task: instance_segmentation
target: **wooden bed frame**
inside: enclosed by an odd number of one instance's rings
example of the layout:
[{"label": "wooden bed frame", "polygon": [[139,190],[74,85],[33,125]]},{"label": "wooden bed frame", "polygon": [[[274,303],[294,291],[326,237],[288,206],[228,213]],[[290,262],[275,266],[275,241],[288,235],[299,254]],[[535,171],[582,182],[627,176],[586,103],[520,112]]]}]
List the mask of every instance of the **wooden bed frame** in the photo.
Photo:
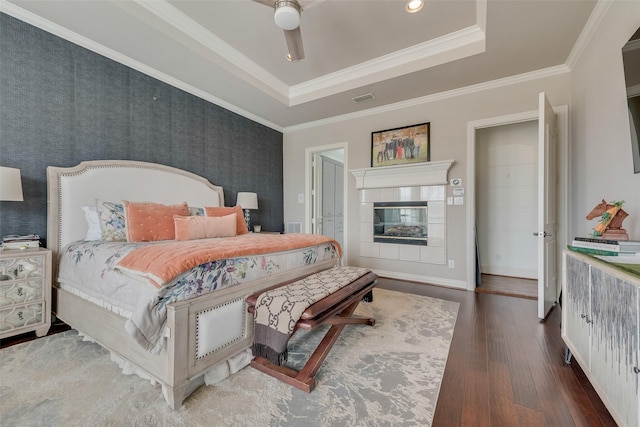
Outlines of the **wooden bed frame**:
[{"label": "wooden bed frame", "polygon": [[[137,367],[144,374],[161,384],[165,398],[172,409],[180,407],[185,398],[203,384],[206,371],[249,348],[253,337],[253,316],[247,312],[246,297],[280,283],[320,271],[339,264],[339,259],[334,259],[287,271],[201,296],[194,299],[172,303],[167,306],[166,344],[160,354],[155,355],[144,350],[126,332],[124,326],[126,319],[109,310],[100,307],[58,287],[54,279],[54,314],[73,328],[91,337],[108,350]],[[192,173],[162,165],[133,161],[105,161],[85,161],[72,168],[48,167],[48,220],[47,243],[54,255],[53,277],[57,278],[58,252],[68,243],[84,239],[87,229],[82,206],[94,206],[96,198],[107,201],[130,200],[174,204],[186,201],[191,206],[225,206],[223,189]]]}]

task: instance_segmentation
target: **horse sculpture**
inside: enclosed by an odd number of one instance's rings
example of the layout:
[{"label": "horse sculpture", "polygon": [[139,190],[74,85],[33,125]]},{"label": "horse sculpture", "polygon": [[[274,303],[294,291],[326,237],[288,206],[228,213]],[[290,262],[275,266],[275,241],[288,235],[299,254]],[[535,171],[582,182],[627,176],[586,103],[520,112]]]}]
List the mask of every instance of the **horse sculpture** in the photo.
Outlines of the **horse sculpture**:
[{"label": "horse sculpture", "polygon": [[592,211],[586,216],[586,220],[590,220],[600,216],[600,224],[594,228],[593,236],[614,240],[628,240],[628,235],[626,230],[622,229],[622,222],[629,215],[621,207],[624,201],[607,203],[603,198],[600,203],[594,207]]}]

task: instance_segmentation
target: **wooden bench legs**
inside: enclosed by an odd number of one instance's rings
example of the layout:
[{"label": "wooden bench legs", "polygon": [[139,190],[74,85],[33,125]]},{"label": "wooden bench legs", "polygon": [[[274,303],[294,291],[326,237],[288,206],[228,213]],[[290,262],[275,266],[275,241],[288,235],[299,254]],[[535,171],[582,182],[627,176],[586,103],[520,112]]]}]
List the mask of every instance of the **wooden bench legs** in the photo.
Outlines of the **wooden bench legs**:
[{"label": "wooden bench legs", "polygon": [[375,319],[356,316],[353,313],[365,294],[375,286],[375,281],[364,288],[348,299],[349,305],[345,308],[339,304],[336,311],[330,317],[330,312],[324,314],[322,321],[300,321],[297,326],[302,329],[310,330],[320,325],[332,325],[300,371],[286,366],[278,366],[261,357],[257,357],[251,362],[251,366],[269,375],[306,392],[311,392],[315,387],[315,376],[324,361],[346,325],[358,324],[375,325]]}]

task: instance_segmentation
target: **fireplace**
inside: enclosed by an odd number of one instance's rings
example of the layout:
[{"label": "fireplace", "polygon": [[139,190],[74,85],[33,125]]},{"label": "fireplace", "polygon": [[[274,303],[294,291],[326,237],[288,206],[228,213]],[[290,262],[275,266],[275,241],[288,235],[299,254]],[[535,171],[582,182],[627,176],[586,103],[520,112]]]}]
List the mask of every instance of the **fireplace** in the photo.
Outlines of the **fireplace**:
[{"label": "fireplace", "polygon": [[391,243],[427,246],[428,214],[427,201],[408,201],[406,202],[375,202],[373,205],[374,209],[373,238],[374,242],[383,243]]}]

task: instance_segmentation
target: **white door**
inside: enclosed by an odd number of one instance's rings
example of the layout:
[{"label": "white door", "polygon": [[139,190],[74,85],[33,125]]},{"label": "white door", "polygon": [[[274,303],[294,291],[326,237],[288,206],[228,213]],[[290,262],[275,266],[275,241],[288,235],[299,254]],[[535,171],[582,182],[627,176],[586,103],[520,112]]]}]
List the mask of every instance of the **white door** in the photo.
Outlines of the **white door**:
[{"label": "white door", "polygon": [[557,122],[556,115],[544,92],[539,94],[539,113],[538,128],[539,132],[538,155],[538,228],[534,233],[538,240],[538,318],[544,319],[555,302],[557,295],[557,242],[558,236],[556,199],[558,182],[557,165]]}]

